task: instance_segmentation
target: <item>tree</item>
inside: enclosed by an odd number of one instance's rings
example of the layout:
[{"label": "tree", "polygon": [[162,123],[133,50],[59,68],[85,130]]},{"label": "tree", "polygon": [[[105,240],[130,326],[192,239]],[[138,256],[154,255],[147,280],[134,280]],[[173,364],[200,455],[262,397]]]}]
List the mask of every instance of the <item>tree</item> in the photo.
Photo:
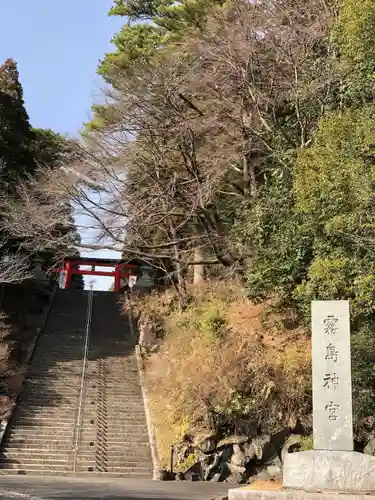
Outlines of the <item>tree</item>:
[{"label": "tree", "polygon": [[291,169],[297,150],[308,146],[322,109],[329,108],[336,79],[326,58],[329,33],[330,12],[322,0],[313,0],[309,3],[279,0],[275,6],[238,1],[227,7],[210,13],[205,30],[197,28],[186,31],[183,43],[175,41],[172,50],[161,51],[133,66],[131,72],[114,74],[114,88],[108,91],[109,106],[104,106],[99,126],[86,133],[85,144],[76,146],[83,153],[57,172],[44,172],[44,196],[51,205],[36,216],[41,185],[30,185],[27,192],[20,193],[21,205],[11,213],[7,209],[9,227],[28,233],[24,236],[31,242],[37,239],[39,245],[50,244],[54,229],[48,220],[52,213],[57,220],[64,220],[61,203],[69,197],[77,210],[90,217],[92,228],[97,231],[99,246],[124,251],[127,255],[150,259],[157,265],[172,264],[178,285],[181,289],[191,266],[202,274],[201,265],[229,267],[240,265],[248,250],[239,255],[231,231],[234,221],[248,210],[256,214],[259,194],[269,179],[283,178],[283,193],[291,188]]},{"label": "tree", "polygon": [[[38,182],[37,169],[41,167],[49,169],[57,168],[60,164],[62,158],[69,148],[69,141],[60,135],[50,130],[34,129],[30,125],[23,99],[23,91],[20,83],[16,62],[9,58],[0,69],[0,159],[2,167],[0,178],[3,193],[3,197],[8,205],[18,204],[17,195],[28,182]],[[12,273],[19,279],[20,274],[26,275],[24,271],[30,264],[29,258],[37,249],[28,248],[22,236],[14,238],[4,228],[1,233],[4,242],[0,248],[0,252],[3,256],[1,261],[12,263],[8,268],[14,271],[16,267],[15,262],[17,261],[22,272]],[[44,247],[41,253],[46,265],[53,265],[56,259],[60,259],[63,252],[61,248]],[[65,210],[71,213],[71,205],[65,203]],[[69,229],[65,230],[76,232],[70,220]],[[0,275],[0,280],[7,281],[9,277]],[[59,226],[59,233],[63,233],[63,228]],[[71,252],[70,248],[66,248],[65,253]],[[59,221],[54,221],[56,227]],[[42,197],[39,202],[43,203]]]},{"label": "tree", "polygon": [[112,86],[116,84],[115,76],[128,71],[131,72],[133,67],[152,58],[157,52],[168,47],[169,42],[180,38],[186,29],[193,28],[203,28],[207,14],[213,6],[222,4],[223,0],[202,0],[184,1],[177,4],[171,0],[116,0],[108,15],[124,16],[129,20],[112,40],[116,48],[115,52],[107,54],[99,66],[98,71]]},{"label": "tree", "polygon": [[0,67],[0,158],[2,162],[3,180],[10,182],[16,178],[33,172],[35,168],[35,163],[31,151],[31,146],[34,136],[24,104],[22,87],[19,81],[19,76],[16,63],[11,59],[7,59],[4,64]]},{"label": "tree", "polygon": [[[32,146],[33,155],[38,166],[45,169],[50,170],[59,169],[65,160],[72,152],[72,142],[67,138],[49,129],[33,129],[35,137]],[[80,242],[81,240],[74,222],[73,213],[73,209],[68,199],[62,205],[68,222],[66,226],[60,221],[55,222],[55,231],[59,238],[68,233],[68,238],[75,242]],[[65,257],[79,257],[76,247],[67,245],[62,247],[58,246],[45,249],[41,254],[44,260],[45,268],[54,267],[57,261],[61,261]],[[84,284],[83,275],[72,275],[71,284],[73,288],[80,289],[84,289]],[[38,175],[34,181],[38,184]]]}]

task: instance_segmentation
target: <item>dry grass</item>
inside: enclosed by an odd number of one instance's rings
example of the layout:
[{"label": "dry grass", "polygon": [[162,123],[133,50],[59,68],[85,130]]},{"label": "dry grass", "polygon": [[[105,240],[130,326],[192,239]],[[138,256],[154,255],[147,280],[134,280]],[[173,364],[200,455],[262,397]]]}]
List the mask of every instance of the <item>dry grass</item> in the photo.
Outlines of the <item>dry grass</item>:
[{"label": "dry grass", "polygon": [[283,489],[283,485],[281,480],[271,480],[267,481],[256,481],[251,484],[251,485],[244,487],[244,488],[248,490],[265,491],[279,491]]},{"label": "dry grass", "polygon": [[195,434],[214,429],[243,433],[247,432],[249,424],[256,423],[264,431],[277,431],[296,418],[307,419],[310,414],[310,342],[301,329],[287,330],[281,326],[281,318],[274,314],[269,314],[268,304],[254,305],[246,298],[240,285],[234,282],[209,283],[204,287],[191,289],[189,305],[183,309],[178,308],[176,298],[169,292],[161,296],[153,295],[145,298],[141,305],[143,313],[157,319],[160,328],[160,318],[164,318],[163,327],[166,333],[159,352],[151,356],[146,364],[146,372],[157,435],[163,461],[168,457],[170,445],[186,434]]}]

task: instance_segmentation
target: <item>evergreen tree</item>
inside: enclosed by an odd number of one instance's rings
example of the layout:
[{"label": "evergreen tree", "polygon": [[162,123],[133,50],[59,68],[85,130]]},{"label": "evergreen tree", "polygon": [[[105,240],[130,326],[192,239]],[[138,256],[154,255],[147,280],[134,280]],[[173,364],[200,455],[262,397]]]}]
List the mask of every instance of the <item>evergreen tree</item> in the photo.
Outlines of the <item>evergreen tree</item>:
[{"label": "evergreen tree", "polygon": [[[63,136],[49,129],[33,129],[34,133],[34,140],[32,144],[32,149],[35,161],[38,165],[53,169],[59,167],[64,158],[72,152],[70,141]],[[74,248],[65,247],[60,249],[52,248],[43,254],[44,261],[47,268],[54,265],[56,260],[56,255],[74,258],[81,256]],[[78,243],[80,242],[80,237],[74,223],[73,212],[71,204],[67,200],[66,207],[66,213],[69,214],[69,224],[66,226],[62,225],[57,222],[56,227],[56,231],[62,235],[72,232],[73,240]],[[71,288],[84,290],[84,283],[83,276],[79,275],[72,275]]]},{"label": "evergreen tree", "polygon": [[32,173],[35,169],[35,164],[31,148],[34,135],[24,103],[22,86],[19,81],[19,76],[16,62],[8,58],[0,68],[0,158],[3,165],[3,179],[10,181],[15,179],[28,173]]},{"label": "evergreen tree", "polygon": [[[69,140],[51,130],[35,129],[30,124],[23,98],[23,91],[20,81],[16,62],[12,59],[7,59],[0,69],[0,164],[2,168],[1,181],[9,196],[15,196],[15,187],[25,176],[34,174],[38,166],[52,168],[58,168],[64,155],[69,152]],[[68,248],[63,249],[51,248],[42,253],[46,268],[54,265],[58,255],[72,256],[77,255],[75,250]],[[7,251],[18,251],[21,241],[12,239],[7,242]],[[67,227],[59,228],[59,221],[56,221],[56,230],[61,232],[72,231],[76,233],[72,217],[72,224]],[[73,280],[76,288],[82,289],[84,284],[81,276],[76,275]],[[71,214],[72,208],[68,202],[67,209]],[[74,238],[79,239],[78,232]]]}]

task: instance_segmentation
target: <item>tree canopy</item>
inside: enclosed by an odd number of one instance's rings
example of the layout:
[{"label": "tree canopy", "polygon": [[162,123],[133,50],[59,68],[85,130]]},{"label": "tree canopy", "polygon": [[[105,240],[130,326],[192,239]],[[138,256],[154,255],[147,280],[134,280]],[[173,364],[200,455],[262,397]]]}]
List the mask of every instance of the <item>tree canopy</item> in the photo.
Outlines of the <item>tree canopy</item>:
[{"label": "tree canopy", "polygon": [[[20,201],[20,194],[25,193],[24,188],[32,179],[38,181],[38,169],[42,168],[55,169],[61,166],[63,158],[69,150],[69,141],[61,135],[50,130],[36,129],[31,126],[23,98],[23,90],[20,81],[16,62],[8,58],[0,68],[0,162],[1,166],[0,181],[2,192],[3,206],[16,206]],[[26,273],[28,265],[28,258],[37,252],[43,255],[47,267],[66,254],[77,251],[67,247],[63,249],[58,245],[40,248],[28,248],[22,235],[16,236],[4,226],[0,235],[1,240],[0,253],[9,260],[11,253],[13,261],[20,253],[19,264],[21,269]],[[63,230],[61,226],[58,232],[72,232],[72,238],[78,238],[71,215],[72,209],[68,199],[66,200],[65,209],[70,219],[69,225]],[[21,273],[16,273],[18,279],[22,278]],[[57,226],[59,221],[52,221]],[[18,267],[14,265],[14,270]]]}]

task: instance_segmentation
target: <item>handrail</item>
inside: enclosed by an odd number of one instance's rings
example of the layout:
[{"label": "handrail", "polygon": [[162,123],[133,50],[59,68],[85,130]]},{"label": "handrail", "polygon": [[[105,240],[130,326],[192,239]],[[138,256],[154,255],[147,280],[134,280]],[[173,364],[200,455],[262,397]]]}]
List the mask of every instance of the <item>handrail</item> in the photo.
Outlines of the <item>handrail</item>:
[{"label": "handrail", "polygon": [[80,395],[78,404],[78,408],[74,430],[74,434],[73,441],[74,439],[73,454],[73,473],[76,474],[76,467],[77,457],[81,432],[83,411],[84,397],[85,380],[86,374],[89,345],[90,335],[92,316],[93,294],[93,290],[91,289],[88,294],[88,304],[87,308],[85,332],[84,347],[82,355],[82,370],[80,388]]}]

